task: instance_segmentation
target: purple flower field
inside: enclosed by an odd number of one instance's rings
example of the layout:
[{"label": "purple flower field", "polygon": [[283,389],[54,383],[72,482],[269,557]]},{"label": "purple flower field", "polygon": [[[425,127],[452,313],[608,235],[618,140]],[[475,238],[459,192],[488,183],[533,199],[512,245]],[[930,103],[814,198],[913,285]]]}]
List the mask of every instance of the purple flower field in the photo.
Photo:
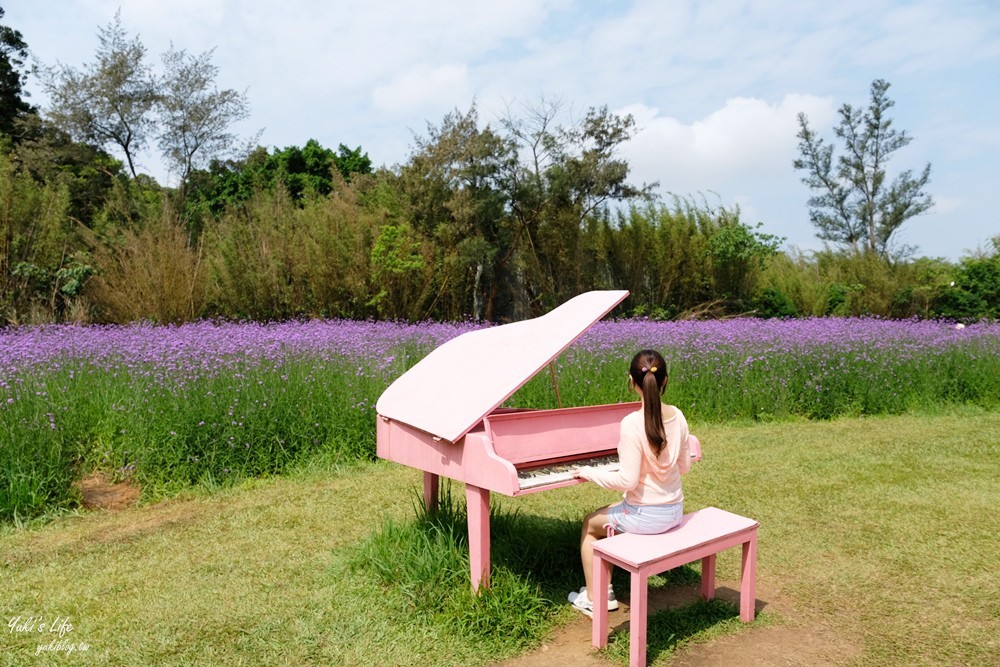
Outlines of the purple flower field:
[{"label": "purple flower field", "polygon": [[[82,364],[107,371],[145,369],[215,374],[229,367],[265,362],[273,364],[306,357],[324,361],[353,360],[371,370],[392,364],[400,349],[424,353],[451,338],[479,327],[474,323],[432,323],[410,324],[332,320],[271,324],[196,323],[177,326],[47,326],[0,330],[0,389],[22,377]],[[617,354],[638,346],[651,346],[669,350],[675,363],[697,362],[714,357],[745,356],[745,363],[761,362],[771,355],[813,355],[839,351],[852,352],[873,361],[885,352],[908,359],[972,346],[987,354],[1000,354],[1000,324],[977,324],[960,330],[950,323],[847,318],[816,318],[799,320],[736,319],[725,321],[660,322],[647,320],[621,320],[596,323],[570,350],[569,356],[582,351],[590,355]]]},{"label": "purple flower field", "polygon": [[82,363],[105,370],[156,368],[216,373],[233,364],[242,365],[262,362],[279,363],[306,355],[320,360],[350,359],[377,364],[391,350],[403,345],[413,345],[428,350],[451,338],[475,327],[469,324],[428,323],[415,325],[337,320],[315,321],[273,324],[200,322],[176,326],[156,326],[145,324],[122,326],[47,326],[0,330],[0,381],[8,381],[25,373],[59,369],[62,365]]},{"label": "purple flower field", "polygon": [[[279,472],[316,457],[335,462],[372,458],[374,451],[374,403],[387,385],[434,347],[479,325],[472,323],[407,324],[332,320],[266,324],[196,323],[179,326],[46,326],[0,330],[0,428],[8,441],[0,452],[0,517],[35,513],[51,505],[72,504],[70,484],[84,469],[97,468],[166,490]],[[669,358],[671,379],[666,399],[682,408],[693,422],[937,411],[948,405],[971,404],[994,410],[1000,403],[1000,325],[983,323],[961,328],[943,322],[831,319],[654,322],[645,319],[598,322],[557,360],[561,398],[567,406],[625,401],[624,374],[629,357],[640,347],[659,348]],[[554,407],[551,382],[544,372],[511,397],[514,405]]]}]

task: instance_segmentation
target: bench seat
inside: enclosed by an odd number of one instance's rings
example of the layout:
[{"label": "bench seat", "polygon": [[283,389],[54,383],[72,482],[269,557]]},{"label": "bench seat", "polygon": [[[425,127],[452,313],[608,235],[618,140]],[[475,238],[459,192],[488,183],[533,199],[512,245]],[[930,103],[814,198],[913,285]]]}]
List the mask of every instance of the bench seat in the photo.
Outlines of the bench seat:
[{"label": "bench seat", "polygon": [[[630,666],[641,666],[646,664],[646,634],[648,591],[648,577],[697,560],[702,559],[701,596],[708,601],[714,597],[716,553],[742,544],[740,608],[741,622],[753,621],[755,610],[756,552],[758,521],[713,507],[709,507],[684,516],[680,524],[666,533],[654,535],[620,534],[594,542],[594,590],[608,593],[609,570],[604,564],[612,564],[631,572],[630,631]],[[594,599],[592,642],[595,647],[605,647],[608,637],[608,621],[607,602]]]}]

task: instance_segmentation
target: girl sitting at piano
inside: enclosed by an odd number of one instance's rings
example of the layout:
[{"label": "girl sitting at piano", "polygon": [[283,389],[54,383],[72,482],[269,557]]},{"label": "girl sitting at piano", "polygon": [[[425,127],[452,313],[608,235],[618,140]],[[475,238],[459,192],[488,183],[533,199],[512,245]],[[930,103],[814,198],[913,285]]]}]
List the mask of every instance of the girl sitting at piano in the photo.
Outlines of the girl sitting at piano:
[{"label": "girl sitting at piano", "polygon": [[[575,476],[588,480],[604,488],[624,492],[623,501],[593,511],[584,519],[581,537],[581,555],[586,586],[569,594],[569,601],[578,609],[591,616],[593,594],[592,579],[593,542],[606,536],[609,524],[617,532],[652,534],[665,532],[678,524],[683,517],[683,498],[681,476],[690,470],[691,458],[688,443],[689,429],[686,421],[679,408],[660,402],[667,383],[666,364],[662,356],[654,350],[642,350],[633,357],[628,374],[629,387],[641,396],[642,407],[621,420],[618,452],[620,467],[616,470],[601,470],[587,466],[575,469]],[[618,603],[611,592],[609,599],[609,610],[617,609]]]}]

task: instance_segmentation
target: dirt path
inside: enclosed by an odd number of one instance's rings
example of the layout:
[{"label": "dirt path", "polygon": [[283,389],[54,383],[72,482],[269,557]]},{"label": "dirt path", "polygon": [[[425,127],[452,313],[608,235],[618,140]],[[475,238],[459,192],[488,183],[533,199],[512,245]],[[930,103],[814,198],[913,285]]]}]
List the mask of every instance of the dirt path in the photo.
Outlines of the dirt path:
[{"label": "dirt path", "polygon": [[[724,665],[791,667],[825,667],[845,664],[860,653],[860,649],[819,619],[808,619],[796,611],[777,589],[758,581],[758,612],[765,609],[777,614],[781,619],[778,623],[680,649],[667,663],[673,667],[704,667]],[[591,647],[591,620],[580,614],[571,622],[557,629],[552,637],[539,649],[526,655],[496,664],[491,667],[546,667],[568,665],[575,667],[608,667],[611,663],[597,654]],[[695,586],[678,589],[650,591],[650,611],[689,604],[698,598],[698,590]],[[618,611],[609,614],[611,631],[628,629],[628,605],[623,603]],[[717,594],[720,599],[738,602],[738,582],[721,582]]]},{"label": "dirt path", "polygon": [[81,492],[84,509],[98,509],[117,510],[124,509],[137,503],[140,493],[139,489],[128,483],[118,483],[112,484],[103,474],[95,473],[79,481],[76,486]]}]

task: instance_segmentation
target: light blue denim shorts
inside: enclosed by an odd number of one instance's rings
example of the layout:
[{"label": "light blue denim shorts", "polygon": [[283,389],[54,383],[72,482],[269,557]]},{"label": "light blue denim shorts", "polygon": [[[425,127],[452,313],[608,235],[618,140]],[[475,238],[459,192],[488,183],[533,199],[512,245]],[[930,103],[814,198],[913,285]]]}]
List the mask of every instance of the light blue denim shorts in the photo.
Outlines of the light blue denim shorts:
[{"label": "light blue denim shorts", "polygon": [[657,534],[665,532],[679,524],[683,516],[683,502],[658,505],[633,505],[624,500],[609,507],[608,512],[609,518],[608,522],[616,532],[622,532],[640,534]]}]

